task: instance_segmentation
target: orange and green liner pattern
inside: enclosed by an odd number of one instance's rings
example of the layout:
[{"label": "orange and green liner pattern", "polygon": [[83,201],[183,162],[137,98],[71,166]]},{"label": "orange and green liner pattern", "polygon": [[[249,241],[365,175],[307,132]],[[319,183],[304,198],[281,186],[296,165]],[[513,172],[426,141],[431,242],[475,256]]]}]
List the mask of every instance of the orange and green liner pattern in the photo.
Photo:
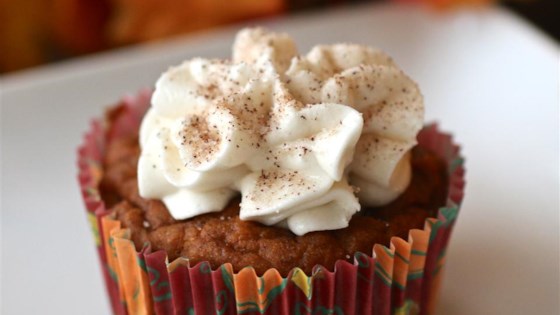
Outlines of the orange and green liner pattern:
[{"label": "orange and green liner pattern", "polygon": [[144,113],[149,106],[151,91],[144,91],[133,97],[124,98],[116,107],[122,113],[109,129],[106,122],[94,120],[78,151],[79,183],[96,244],[109,297],[114,314],[283,314],[315,315],[340,314],[432,314],[441,282],[447,244],[463,198],[464,178],[463,160],[459,154],[459,147],[453,144],[451,136],[439,132],[436,125],[426,126],[418,136],[419,145],[431,150],[447,162],[450,179],[447,205],[439,210],[437,218],[427,219],[423,229],[411,230],[407,240],[393,236],[389,247],[377,244],[372,249],[372,253],[355,253],[353,264],[343,260],[337,262],[332,272],[317,264],[310,276],[297,267],[284,278],[273,268],[258,276],[250,265],[235,274],[230,264],[225,264],[214,270],[205,261],[191,267],[187,258],[178,258],[170,263],[164,251],[152,251],[148,243],[139,253],[130,239],[130,233],[109,213],[100,197],[98,186],[102,176],[101,163],[106,143],[128,133],[136,133]]}]

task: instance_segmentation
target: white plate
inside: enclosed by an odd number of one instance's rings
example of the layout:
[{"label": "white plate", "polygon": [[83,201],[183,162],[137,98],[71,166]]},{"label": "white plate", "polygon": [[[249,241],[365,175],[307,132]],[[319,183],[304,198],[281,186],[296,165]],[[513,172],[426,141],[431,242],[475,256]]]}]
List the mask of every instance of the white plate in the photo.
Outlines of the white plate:
[{"label": "white plate", "polygon": [[[445,280],[438,314],[559,314],[559,176],[558,46],[523,21],[504,10],[496,8],[480,11],[463,11],[441,14],[410,6],[368,5],[262,21],[267,27],[292,33],[304,52],[313,44],[343,41],[375,45],[389,52],[411,77],[416,79],[425,95],[428,121],[439,121],[444,130],[452,131],[465,150],[468,183],[466,199],[451,241]],[[108,312],[108,305],[102,284],[96,255],[76,183],[75,150],[91,118],[101,114],[103,108],[125,94],[153,84],[160,73],[170,65],[194,56],[227,57],[236,27],[189,37],[117,51],[2,77],[1,115],[2,253],[1,282],[1,314],[102,314]]]}]

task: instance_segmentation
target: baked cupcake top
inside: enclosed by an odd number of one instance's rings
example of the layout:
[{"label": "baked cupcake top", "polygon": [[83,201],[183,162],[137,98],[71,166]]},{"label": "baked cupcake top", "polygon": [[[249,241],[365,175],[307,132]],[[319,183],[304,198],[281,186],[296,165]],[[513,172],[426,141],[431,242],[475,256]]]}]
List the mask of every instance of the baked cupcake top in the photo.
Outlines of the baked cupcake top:
[{"label": "baked cupcake top", "polygon": [[403,73],[387,55],[369,47],[347,44],[314,47],[306,56],[299,56],[293,40],[287,34],[278,34],[257,28],[241,30],[234,42],[232,60],[212,60],[196,58],[168,70],[157,82],[151,105],[143,121],[140,132],[141,153],[138,164],[138,183],[140,194],[143,198],[161,199],[173,217],[180,220],[211,212],[221,211],[235,195],[241,194],[239,219],[286,227],[298,235],[320,230],[332,230],[347,227],[352,216],[363,206],[379,206],[391,202],[407,188],[411,178],[410,151],[416,143],[416,135],[422,126],[424,109],[422,97],[415,83]]}]

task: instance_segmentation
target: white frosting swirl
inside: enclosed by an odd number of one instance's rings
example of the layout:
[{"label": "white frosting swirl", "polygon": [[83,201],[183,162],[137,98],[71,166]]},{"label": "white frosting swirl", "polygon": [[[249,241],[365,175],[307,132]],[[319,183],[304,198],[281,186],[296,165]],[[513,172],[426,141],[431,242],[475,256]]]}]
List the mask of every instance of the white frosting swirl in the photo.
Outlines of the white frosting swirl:
[{"label": "white frosting swirl", "polygon": [[362,46],[341,44],[329,46],[316,46],[304,57],[299,57],[293,40],[285,34],[274,34],[259,28],[242,30],[237,36],[233,50],[233,61],[196,58],[170,69],[158,79],[150,108],[143,121],[140,132],[141,154],[138,167],[139,190],[142,197],[162,199],[175,219],[185,219],[204,213],[221,211],[236,193],[241,192],[240,219],[284,226],[299,235],[312,231],[344,228],[360,207],[351,184],[360,188],[358,195],[363,205],[380,205],[390,202],[406,188],[410,179],[409,151],[415,144],[415,137],[422,125],[424,105],[417,87],[384,53]]}]

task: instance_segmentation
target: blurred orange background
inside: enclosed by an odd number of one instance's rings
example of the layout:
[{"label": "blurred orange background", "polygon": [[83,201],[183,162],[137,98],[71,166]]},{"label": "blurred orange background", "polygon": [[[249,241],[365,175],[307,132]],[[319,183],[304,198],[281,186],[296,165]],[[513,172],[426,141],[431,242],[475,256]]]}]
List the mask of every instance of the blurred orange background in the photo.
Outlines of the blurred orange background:
[{"label": "blurred orange background", "polygon": [[282,0],[263,1],[245,0],[231,0],[227,1],[213,0],[197,1],[179,0],[24,0],[0,0],[0,72],[7,72],[73,56],[84,54],[133,43],[142,42],[246,19],[283,13],[285,7]]},{"label": "blurred orange background", "polygon": [[[212,0],[15,0],[0,0],[0,74],[72,57],[130,44],[149,41],[248,19],[277,15],[298,10],[354,2],[349,0]],[[394,0],[402,2],[421,2],[437,9],[455,7],[459,5],[484,5],[494,0]],[[558,0],[518,0],[518,3],[536,3],[558,3]],[[545,8],[540,14],[547,14],[553,18],[554,12]]]}]

